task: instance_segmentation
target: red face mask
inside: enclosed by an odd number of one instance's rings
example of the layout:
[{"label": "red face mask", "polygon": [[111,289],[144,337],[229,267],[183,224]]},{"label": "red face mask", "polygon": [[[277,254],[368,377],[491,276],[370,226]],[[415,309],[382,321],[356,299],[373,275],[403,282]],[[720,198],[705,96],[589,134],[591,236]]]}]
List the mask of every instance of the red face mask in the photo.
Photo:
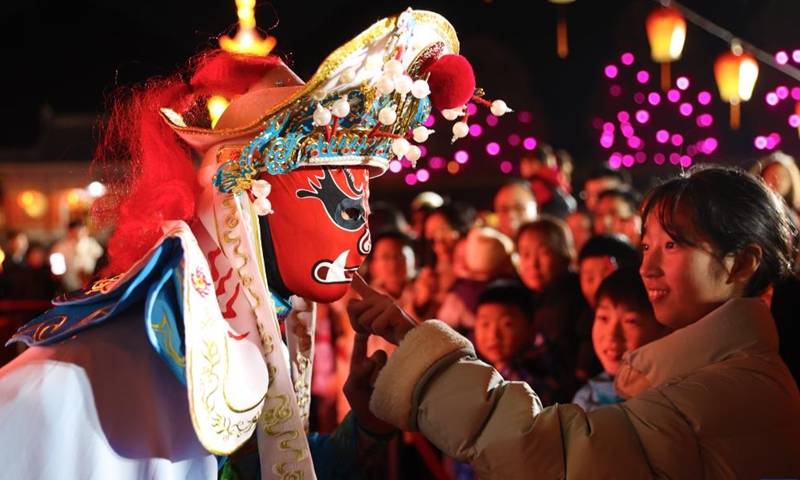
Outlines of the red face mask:
[{"label": "red face mask", "polygon": [[282,295],[295,294],[313,301],[328,303],[340,299],[345,293],[356,270],[361,266],[371,249],[371,237],[367,226],[369,173],[366,167],[313,167],[299,169],[280,175],[261,174],[273,186],[269,198],[274,212],[262,218],[262,240],[268,267],[268,279],[272,288]]}]

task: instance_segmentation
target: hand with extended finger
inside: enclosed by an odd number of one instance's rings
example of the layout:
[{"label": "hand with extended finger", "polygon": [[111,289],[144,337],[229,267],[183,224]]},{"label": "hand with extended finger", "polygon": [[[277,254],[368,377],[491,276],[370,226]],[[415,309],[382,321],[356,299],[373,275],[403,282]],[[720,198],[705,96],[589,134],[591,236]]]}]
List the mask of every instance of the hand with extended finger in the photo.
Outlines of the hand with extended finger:
[{"label": "hand with extended finger", "polygon": [[347,309],[353,329],[357,332],[379,335],[388,341],[397,345],[404,338],[405,334],[416,326],[416,322],[407,314],[388,296],[380,293],[371,288],[360,276],[356,275],[353,279],[351,286],[361,299],[350,299]]}]

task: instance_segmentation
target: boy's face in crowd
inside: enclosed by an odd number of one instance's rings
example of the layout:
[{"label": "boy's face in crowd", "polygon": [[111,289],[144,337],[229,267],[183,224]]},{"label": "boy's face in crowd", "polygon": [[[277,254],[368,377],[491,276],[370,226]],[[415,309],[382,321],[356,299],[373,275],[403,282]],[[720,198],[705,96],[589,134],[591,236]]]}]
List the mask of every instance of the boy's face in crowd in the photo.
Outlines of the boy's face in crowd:
[{"label": "boy's face in crowd", "polygon": [[477,309],[474,333],[475,337],[475,345],[478,353],[496,368],[502,368],[518,353],[531,342],[530,327],[530,322],[519,308],[513,305],[491,302],[479,305]]},{"label": "boy's face in crowd", "polygon": [[604,296],[598,300],[592,331],[592,341],[595,352],[605,371],[612,375],[617,375],[620,369],[623,352],[634,350],[661,337],[666,333],[666,329],[656,321],[654,315],[650,312],[645,312],[624,304],[615,304],[608,298]]},{"label": "boy's face in crowd", "polygon": [[611,258],[606,255],[594,257],[588,257],[582,260],[579,266],[579,273],[581,289],[585,299],[591,308],[596,308],[596,300],[595,295],[600,285],[605,278],[616,270],[615,266]]},{"label": "boy's face in crowd", "polygon": [[517,249],[519,257],[519,263],[518,267],[520,278],[529,289],[540,292],[546,288],[559,276],[568,270],[569,264],[555,251],[541,233],[526,230],[519,237],[517,243]]},{"label": "boy's face in crowd", "polygon": [[612,177],[599,177],[601,178],[591,179],[586,181],[582,195],[584,198],[584,203],[588,211],[594,213],[599,195],[599,194],[605,190],[617,187],[622,183],[618,178]]}]

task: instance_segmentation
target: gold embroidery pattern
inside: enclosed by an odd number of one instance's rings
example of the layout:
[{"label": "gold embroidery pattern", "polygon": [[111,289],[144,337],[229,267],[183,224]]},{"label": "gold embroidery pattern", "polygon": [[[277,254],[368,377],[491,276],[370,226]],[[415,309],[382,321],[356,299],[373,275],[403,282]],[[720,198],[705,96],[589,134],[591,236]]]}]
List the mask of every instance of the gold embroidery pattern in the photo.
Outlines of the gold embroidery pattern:
[{"label": "gold embroidery pattern", "polygon": [[172,340],[173,338],[173,331],[169,326],[167,315],[164,314],[160,323],[151,326],[160,337],[164,339],[162,343],[166,350],[166,352],[173,361],[182,368],[185,368],[185,357],[179,352],[174,349]]}]

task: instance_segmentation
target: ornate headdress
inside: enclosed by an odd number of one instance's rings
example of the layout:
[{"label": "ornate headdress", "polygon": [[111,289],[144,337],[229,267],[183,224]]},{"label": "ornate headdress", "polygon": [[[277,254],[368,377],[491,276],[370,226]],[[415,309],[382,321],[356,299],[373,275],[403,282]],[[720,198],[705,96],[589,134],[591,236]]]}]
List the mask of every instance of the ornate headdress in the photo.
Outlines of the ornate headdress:
[{"label": "ornate headdress", "polygon": [[[166,119],[180,135],[201,150],[209,144],[256,134],[249,142],[220,152],[226,159],[215,176],[214,183],[221,191],[239,193],[249,189],[261,170],[276,175],[303,166],[338,165],[365,165],[371,167],[372,176],[383,174],[392,158],[405,156],[414,163],[419,158],[420,149],[409,141],[424,142],[430,132],[423,124],[434,107],[448,111],[448,116],[455,118],[469,100],[475,97],[475,80],[471,65],[458,54],[459,46],[453,27],[437,13],[407,10],[402,14],[379,21],[360,35],[328,56],[307,84],[287,84],[280,75],[255,85],[249,92],[234,101],[220,120],[215,130],[187,126],[181,116],[169,109],[161,109]],[[509,110],[502,101],[495,101],[493,111],[502,114]],[[260,113],[253,110],[254,101],[261,109]],[[454,138],[460,136],[457,132],[464,128],[454,128]],[[287,69],[282,63],[276,69]]]}]

